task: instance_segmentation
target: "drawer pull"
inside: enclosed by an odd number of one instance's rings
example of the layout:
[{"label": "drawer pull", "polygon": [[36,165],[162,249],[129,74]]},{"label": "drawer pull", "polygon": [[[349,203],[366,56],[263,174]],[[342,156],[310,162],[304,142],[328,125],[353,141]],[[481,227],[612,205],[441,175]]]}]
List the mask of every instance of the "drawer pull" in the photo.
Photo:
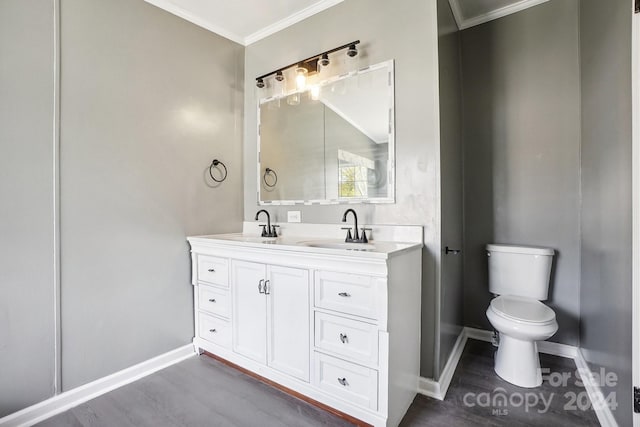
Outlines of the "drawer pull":
[{"label": "drawer pull", "polygon": [[350,297],[351,295],[349,293],[345,292],[340,292],[338,295],[342,297]]},{"label": "drawer pull", "polygon": [[210,329],[209,332],[212,333],[216,333],[217,331],[215,328],[214,329]]},{"label": "drawer pull", "polygon": [[207,270],[208,272],[213,273],[215,272],[215,269],[211,268]]},{"label": "drawer pull", "polygon": [[348,336],[346,334],[340,333],[340,339],[343,344],[346,343],[348,343]]},{"label": "drawer pull", "polygon": [[345,378],[338,378],[338,382],[343,386],[347,386],[348,384],[347,379]]},{"label": "drawer pull", "polygon": [[208,300],[208,301],[212,303],[216,303],[216,299],[212,298]]}]

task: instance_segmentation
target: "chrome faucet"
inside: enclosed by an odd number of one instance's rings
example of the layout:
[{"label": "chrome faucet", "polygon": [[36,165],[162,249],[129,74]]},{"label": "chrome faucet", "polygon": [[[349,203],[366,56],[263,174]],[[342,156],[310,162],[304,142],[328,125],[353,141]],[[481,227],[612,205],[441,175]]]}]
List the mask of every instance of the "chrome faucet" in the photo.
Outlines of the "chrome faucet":
[{"label": "chrome faucet", "polygon": [[261,237],[278,237],[276,230],[276,227],[280,227],[275,225],[272,226],[269,212],[263,209],[257,212],[255,218],[256,222],[258,220],[260,213],[265,213],[267,217],[267,224],[259,224],[262,228]]},{"label": "chrome faucet", "polygon": [[350,227],[342,228],[348,230],[345,242],[362,243],[368,243],[368,239],[366,235],[366,230],[371,230],[367,228],[361,228],[362,234],[360,235],[358,231],[358,222],[357,215],[354,209],[347,209],[344,213],[342,218],[342,222],[347,222],[347,215],[352,212],[354,219],[353,235]]}]

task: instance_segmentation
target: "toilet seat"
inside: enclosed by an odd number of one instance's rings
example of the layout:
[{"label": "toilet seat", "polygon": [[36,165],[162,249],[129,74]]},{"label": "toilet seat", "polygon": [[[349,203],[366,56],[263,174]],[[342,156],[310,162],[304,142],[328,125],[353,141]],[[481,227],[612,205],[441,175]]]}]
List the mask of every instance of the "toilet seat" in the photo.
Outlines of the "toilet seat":
[{"label": "toilet seat", "polygon": [[496,314],[507,319],[519,322],[533,324],[547,324],[555,321],[555,312],[544,304],[539,301],[527,298],[509,295],[503,295],[495,298],[491,301],[490,306],[491,310]]}]

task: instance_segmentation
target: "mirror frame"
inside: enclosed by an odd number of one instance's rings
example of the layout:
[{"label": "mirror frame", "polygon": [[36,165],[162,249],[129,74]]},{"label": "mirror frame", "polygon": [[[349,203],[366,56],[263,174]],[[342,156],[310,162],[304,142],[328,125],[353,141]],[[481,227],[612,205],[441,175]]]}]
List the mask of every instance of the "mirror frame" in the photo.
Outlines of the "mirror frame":
[{"label": "mirror frame", "polygon": [[334,76],[316,83],[321,87],[358,75],[381,69],[388,69],[389,111],[389,141],[387,167],[388,193],[386,197],[342,199],[292,200],[277,200],[265,201],[261,200],[262,178],[261,151],[261,139],[260,132],[261,118],[260,109],[262,104],[278,99],[284,100],[289,96],[296,93],[306,94],[308,88],[302,91],[292,90],[277,96],[261,98],[257,104],[257,124],[256,128],[257,138],[257,199],[259,206],[299,205],[327,205],[350,204],[390,204],[395,203],[396,185],[395,164],[395,77],[394,60],[388,60],[383,62],[360,68],[354,71]]}]

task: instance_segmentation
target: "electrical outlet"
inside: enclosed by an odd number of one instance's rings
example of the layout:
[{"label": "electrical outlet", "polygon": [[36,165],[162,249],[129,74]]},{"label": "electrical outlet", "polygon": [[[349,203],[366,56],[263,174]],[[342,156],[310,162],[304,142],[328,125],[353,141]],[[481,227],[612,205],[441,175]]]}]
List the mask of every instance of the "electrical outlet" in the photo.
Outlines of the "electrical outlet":
[{"label": "electrical outlet", "polygon": [[288,211],[287,214],[287,219],[289,223],[300,223],[301,221],[301,211]]}]

